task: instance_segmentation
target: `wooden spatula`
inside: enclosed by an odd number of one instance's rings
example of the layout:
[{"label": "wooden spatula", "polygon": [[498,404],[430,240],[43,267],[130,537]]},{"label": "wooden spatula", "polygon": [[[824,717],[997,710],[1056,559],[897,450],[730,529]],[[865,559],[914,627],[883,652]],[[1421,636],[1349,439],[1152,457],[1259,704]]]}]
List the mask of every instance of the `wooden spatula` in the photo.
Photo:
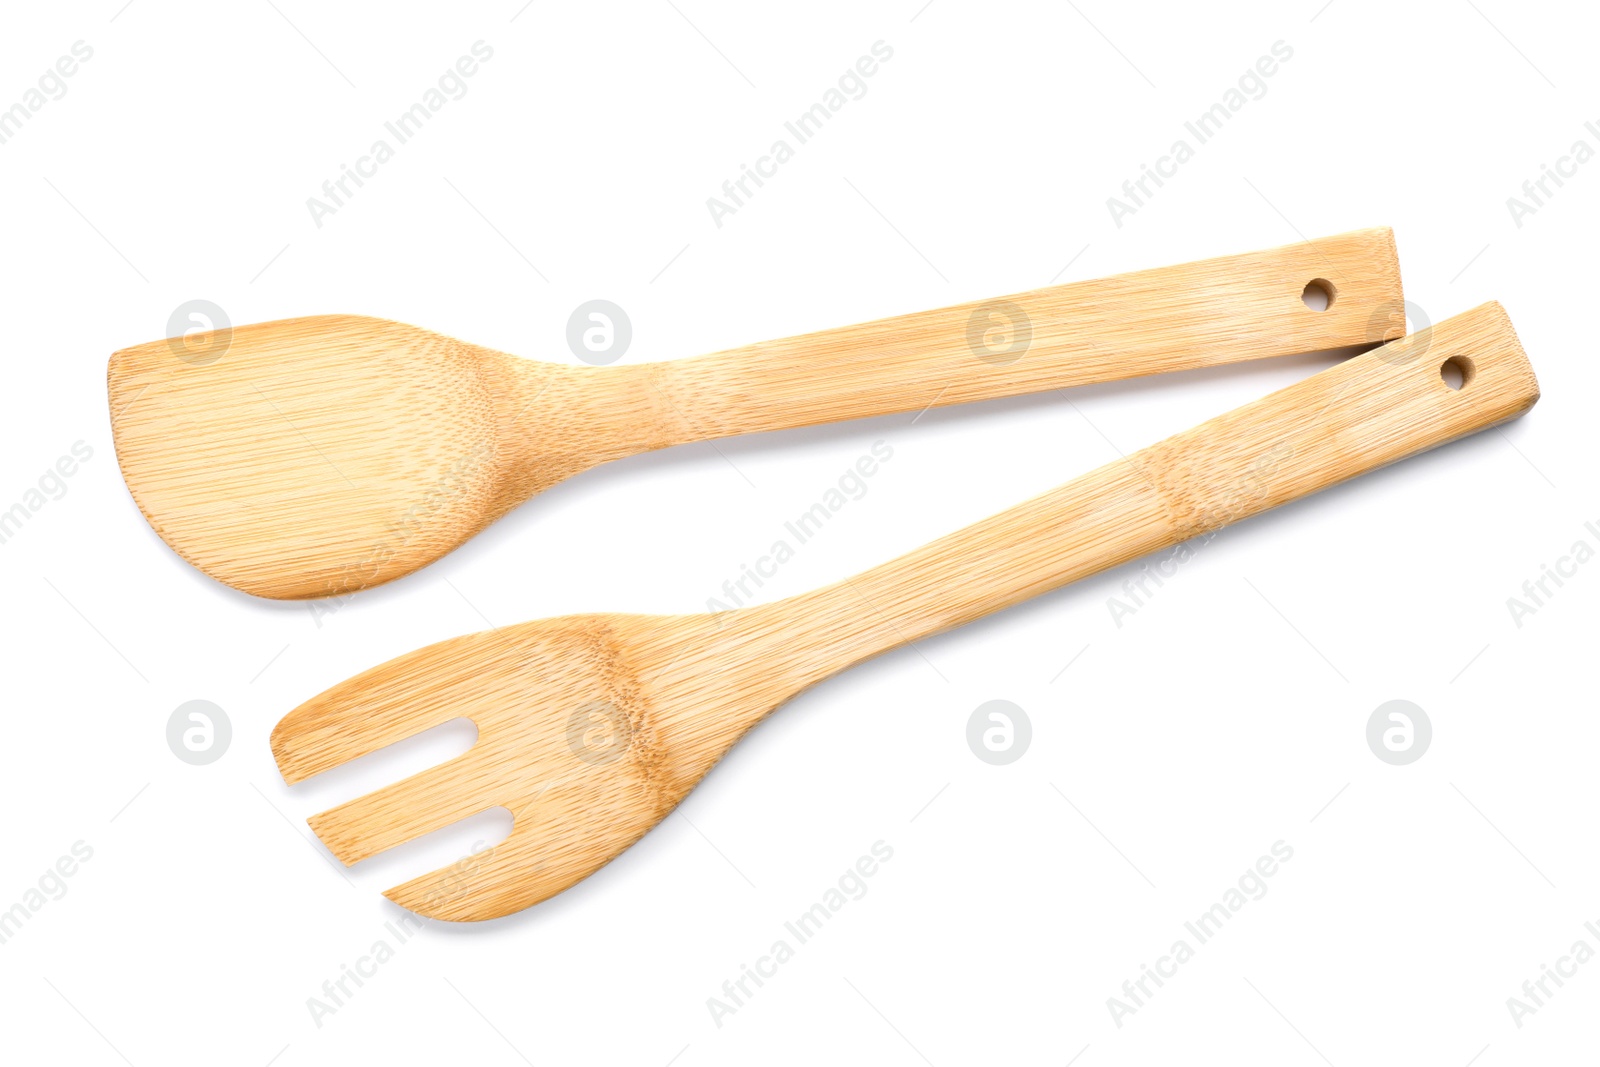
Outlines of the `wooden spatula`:
[{"label": "wooden spatula", "polygon": [[[708,616],[587,615],[548,619],[447,640],[390,661],[328,690],[294,710],[276,726],[270,742],[281,773],[291,784],[456,717],[468,717],[480,731],[472,748],[452,760],[311,818],[311,827],[346,865],[499,804],[515,817],[510,837],[468,864],[419,877],[387,892],[400,905],[437,919],[476,920],[501,916],[539,902],[593,873],[662,819],[746,730],[793,695],[854,663],[1519,415],[1539,397],[1535,376],[1502,309],[1489,304],[1355,358],[1076,479],[1049,493],[850,579],[791,599]],[[1454,391],[1441,376],[1448,363],[1465,382]]]},{"label": "wooden spatula", "polygon": [[[177,340],[159,341],[119,351],[110,359],[109,394],[116,451],[132,495],[152,526],[178,554],[221,582],[275,599],[344,595],[388,581],[440,558],[531,495],[589,467],[640,451],[716,437],[896,412],[1256,358],[1379,342],[1403,333],[1403,298],[1391,232],[1376,228],[1275,249],[1073,284],[761,344],[692,359],[599,368],[523,360],[399,323],[349,316],[308,317],[234,328],[225,347],[216,337],[198,359]],[[1312,282],[1332,300],[1324,311],[1308,308],[1301,295]]]}]

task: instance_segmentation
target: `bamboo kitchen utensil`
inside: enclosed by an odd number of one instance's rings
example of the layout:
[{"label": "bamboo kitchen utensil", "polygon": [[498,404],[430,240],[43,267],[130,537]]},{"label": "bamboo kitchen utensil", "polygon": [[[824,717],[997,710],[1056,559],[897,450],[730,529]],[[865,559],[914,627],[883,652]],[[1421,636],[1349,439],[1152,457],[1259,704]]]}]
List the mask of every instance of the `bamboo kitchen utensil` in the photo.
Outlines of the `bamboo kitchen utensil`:
[{"label": "bamboo kitchen utensil", "polygon": [[[219,581],[260,596],[294,599],[347,594],[400,577],[447,554],[525,499],[584,469],[637,452],[709,438],[890,413],[1203,366],[1383,341],[1403,333],[1403,294],[1390,230],[1371,229],[1279,248],[1065,285],[674,361],[596,368],[520,359],[392,321],[349,316],[302,317],[201,335],[196,346],[175,338],[121,350],[110,358],[108,389],[116,450],[129,490],[154,529],[182,557]],[[1309,285],[1332,298],[1320,312],[1301,300]]]},{"label": "bamboo kitchen utensil", "polygon": [[[509,838],[459,865],[410,880],[386,893],[396,903],[432,918],[486,920],[533,905],[596,871],[662,819],[746,730],[792,696],[856,662],[1518,416],[1539,397],[1536,379],[1504,311],[1493,302],[1357,357],[1073,480],[1059,488],[850,579],[789,599],[708,616],[586,615],[542,620],[446,640],[375,667],[309,700],[278,722],[270,741],[284,780],[292,784],[456,717],[468,717],[479,729],[473,747],[446,762],[315,816],[309,824],[346,865],[497,805],[513,813]],[[1446,366],[1462,375],[1459,391],[1442,379]]]}]

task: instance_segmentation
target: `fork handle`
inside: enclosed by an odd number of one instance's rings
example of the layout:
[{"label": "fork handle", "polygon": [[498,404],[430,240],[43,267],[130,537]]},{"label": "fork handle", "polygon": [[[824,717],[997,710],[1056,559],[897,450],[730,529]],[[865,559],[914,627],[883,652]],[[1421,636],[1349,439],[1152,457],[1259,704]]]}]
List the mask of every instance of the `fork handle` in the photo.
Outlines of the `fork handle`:
[{"label": "fork handle", "polygon": [[[792,681],[807,684],[890,648],[957,626],[1047,591],[1180,542],[1515,417],[1529,409],[1540,395],[1534,373],[1502,307],[1491,302],[1343,363],[1112,463],[1020,505],[838,584],[770,605],[789,617],[788,650],[777,651]],[[1441,376],[1447,360],[1466,372],[1463,386],[1454,391]]]},{"label": "fork handle", "polygon": [[[1403,295],[1392,232],[1377,227],[1271,249],[1068,284],[743,347],[711,355],[629,368],[657,399],[656,445],[865,417],[1262,358],[1385,341],[1403,333]],[[1301,296],[1313,281],[1333,296],[1325,310],[1312,310]]]}]

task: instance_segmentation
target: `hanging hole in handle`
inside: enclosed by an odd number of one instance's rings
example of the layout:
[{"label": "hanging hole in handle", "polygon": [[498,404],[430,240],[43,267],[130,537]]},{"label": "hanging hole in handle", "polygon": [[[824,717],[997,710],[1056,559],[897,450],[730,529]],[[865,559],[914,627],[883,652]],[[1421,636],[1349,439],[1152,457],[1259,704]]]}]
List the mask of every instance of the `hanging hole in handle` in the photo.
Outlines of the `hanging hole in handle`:
[{"label": "hanging hole in handle", "polygon": [[1446,386],[1453,391],[1458,391],[1471,381],[1475,373],[1475,369],[1471,360],[1461,356],[1453,356],[1443,362],[1440,367],[1440,376]]},{"label": "hanging hole in handle", "polygon": [[1334,301],[1336,290],[1332,283],[1325,279],[1315,278],[1306,284],[1301,296],[1303,303],[1312,310],[1320,312],[1328,309]]}]

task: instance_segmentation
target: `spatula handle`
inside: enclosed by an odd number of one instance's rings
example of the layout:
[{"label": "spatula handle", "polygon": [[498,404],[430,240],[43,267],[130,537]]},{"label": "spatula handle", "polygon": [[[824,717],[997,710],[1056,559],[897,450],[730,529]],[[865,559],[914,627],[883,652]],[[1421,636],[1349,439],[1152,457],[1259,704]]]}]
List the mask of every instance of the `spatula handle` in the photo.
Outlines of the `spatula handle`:
[{"label": "spatula handle", "polygon": [[[652,389],[662,395],[661,417],[674,427],[669,443],[878,415],[1267,357],[1373,343],[1400,336],[1404,323],[1402,286],[1391,230],[1376,228],[1265,250],[1064,285],[759,344],[695,358],[628,368],[651,376]],[[1301,296],[1313,282],[1333,297],[1325,310],[1313,310]]]},{"label": "spatula handle", "polygon": [[[1517,416],[1538,400],[1538,384],[1508,318],[1499,304],[1490,303],[1360,356],[1100,468],[1036,498],[836,585],[769,606],[785,612],[805,637],[792,643],[791,673],[819,669],[823,676],[883,650],[951,628],[1046,591],[1180,542]],[[1441,375],[1447,361],[1464,373],[1465,383],[1454,391]]]}]

